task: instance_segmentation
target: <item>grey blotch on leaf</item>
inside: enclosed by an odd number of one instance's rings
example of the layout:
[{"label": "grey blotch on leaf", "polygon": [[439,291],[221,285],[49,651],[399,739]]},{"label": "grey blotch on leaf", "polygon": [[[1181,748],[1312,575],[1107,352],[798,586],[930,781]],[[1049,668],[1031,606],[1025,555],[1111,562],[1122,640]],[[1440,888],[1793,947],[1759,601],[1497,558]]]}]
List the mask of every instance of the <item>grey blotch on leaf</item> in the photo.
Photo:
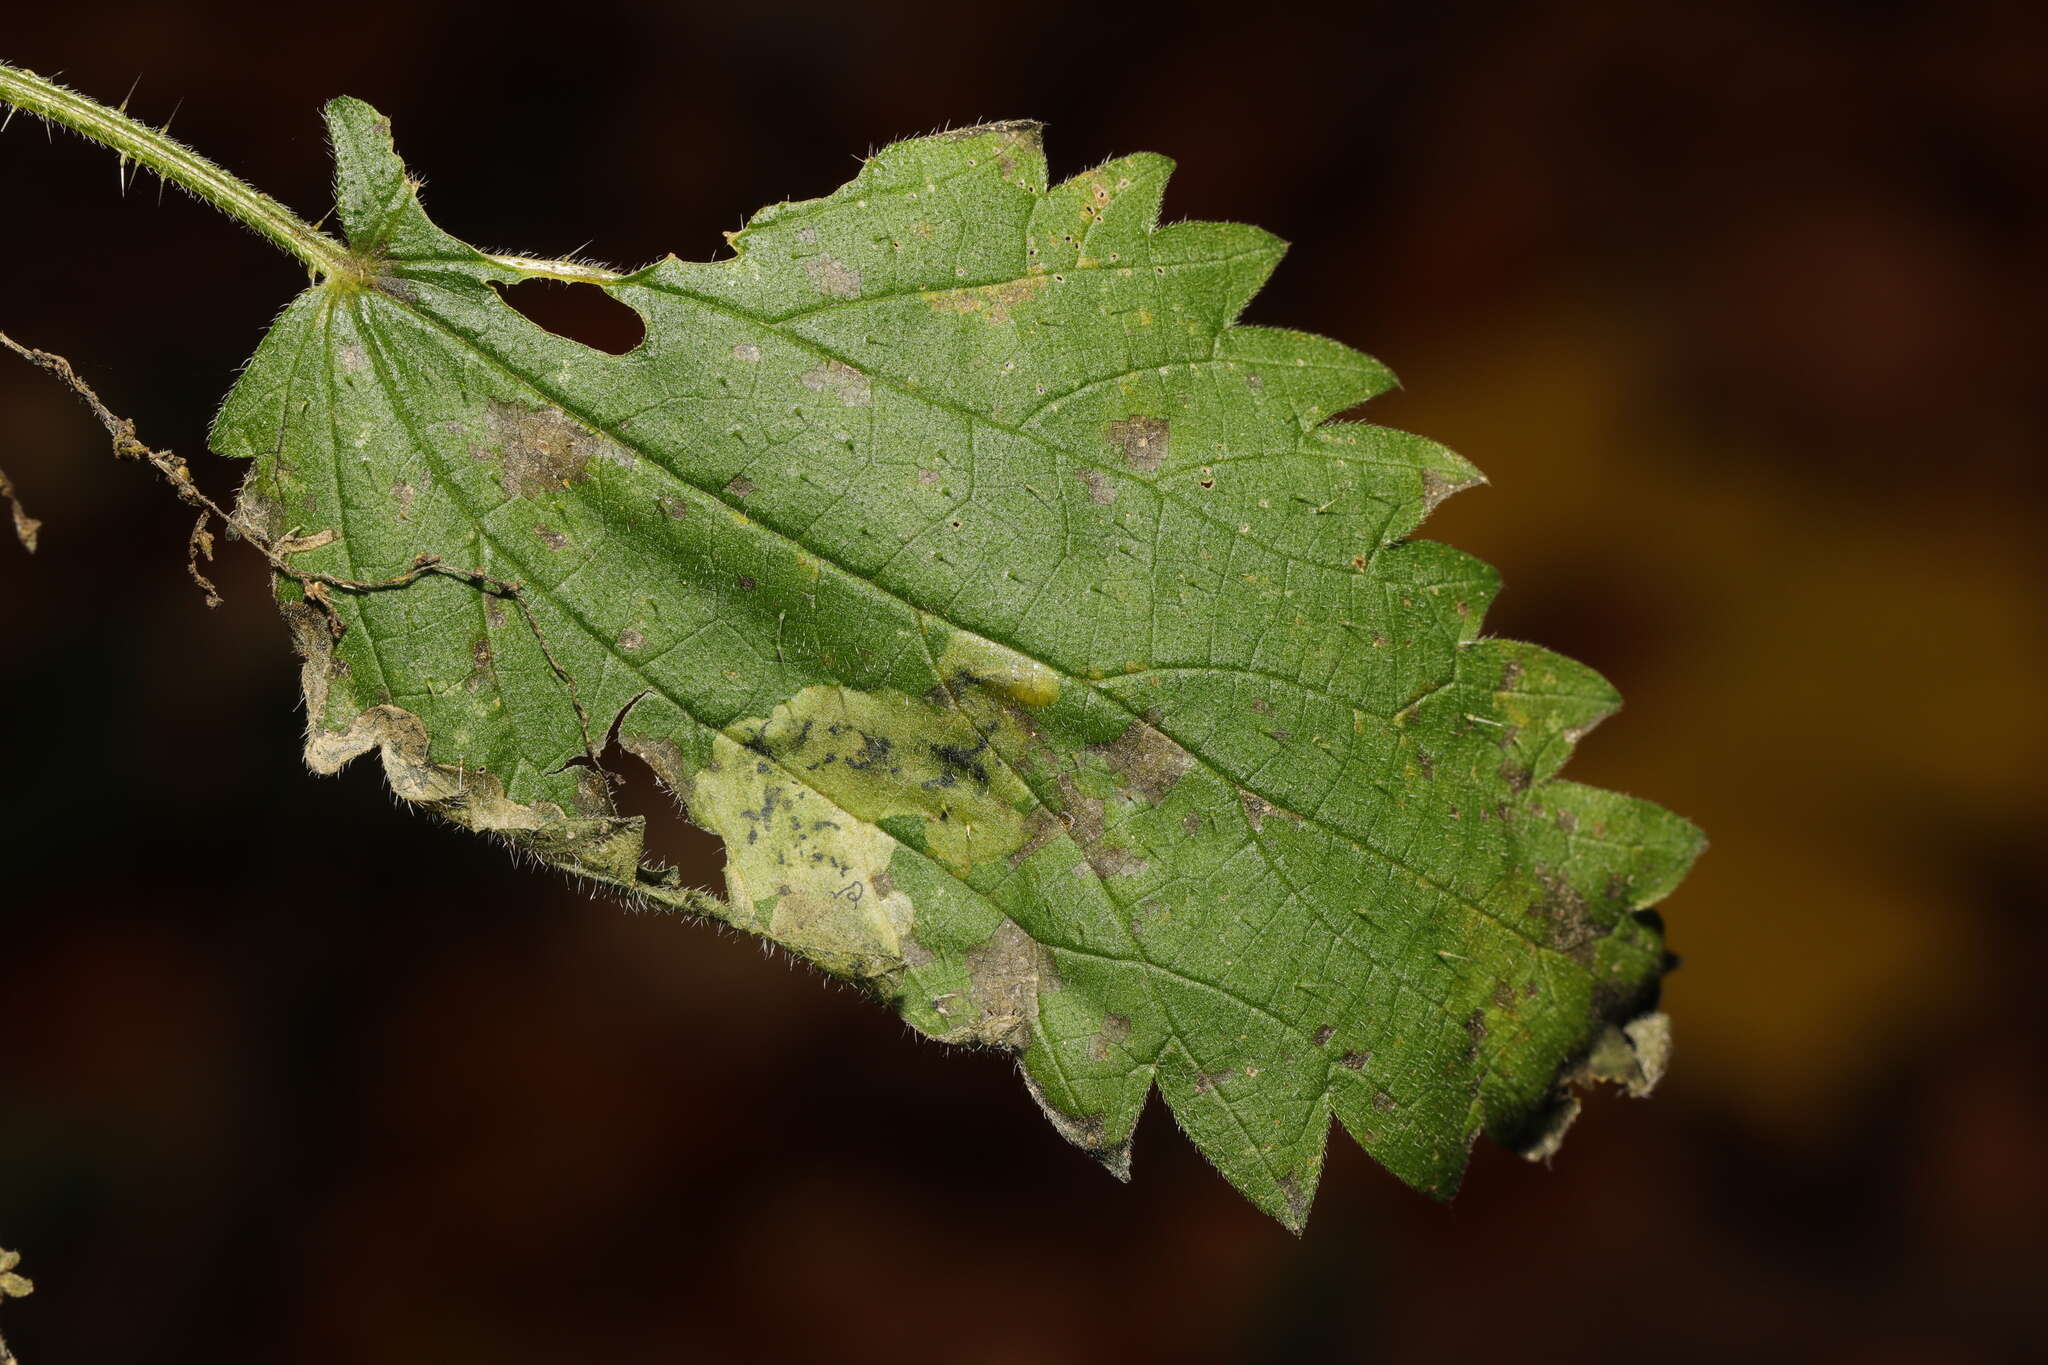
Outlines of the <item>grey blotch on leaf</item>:
[{"label": "grey blotch on leaf", "polygon": [[799,376],[801,384],[813,392],[832,393],[842,405],[849,407],[869,406],[871,399],[871,387],[868,375],[834,359]]},{"label": "grey blotch on leaf", "polygon": [[805,259],[804,269],[813,287],[828,297],[849,299],[859,296],[861,289],[861,273],[857,268],[848,266],[826,252]]}]

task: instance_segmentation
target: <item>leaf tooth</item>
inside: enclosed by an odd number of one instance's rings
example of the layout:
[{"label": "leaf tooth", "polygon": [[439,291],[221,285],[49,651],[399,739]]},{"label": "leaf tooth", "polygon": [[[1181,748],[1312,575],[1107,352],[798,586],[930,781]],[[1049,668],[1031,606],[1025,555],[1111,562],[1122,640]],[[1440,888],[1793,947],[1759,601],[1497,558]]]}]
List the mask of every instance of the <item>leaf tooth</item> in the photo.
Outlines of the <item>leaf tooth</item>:
[{"label": "leaf tooth", "polygon": [[[1306,1038],[1284,1036],[1274,1025],[1246,1037],[1242,1024],[1250,1019],[1215,1015],[1215,1001],[1187,1001],[1179,1009],[1199,1008],[1210,1015],[1209,1028],[1187,1027],[1161,1054],[1157,1085],[1181,1128],[1226,1179],[1258,1207],[1297,1234],[1304,1228],[1327,1148],[1331,1103],[1319,1058],[1313,1065],[1278,1061],[1293,1046],[1306,1046]],[[1204,1048],[1204,1033],[1222,1066],[1198,1062],[1191,1048]],[[1264,1055],[1277,1059],[1268,1065],[1242,1064],[1245,1055]],[[1211,1031],[1227,1021],[1234,1031],[1225,1040]]]},{"label": "leaf tooth", "polygon": [[1488,691],[1487,721],[1499,725],[1503,777],[1518,788],[1549,779],[1562,767],[1579,739],[1620,708],[1621,697],[1612,684],[1592,668],[1543,647],[1504,639],[1488,639],[1460,657],[1460,672]]}]

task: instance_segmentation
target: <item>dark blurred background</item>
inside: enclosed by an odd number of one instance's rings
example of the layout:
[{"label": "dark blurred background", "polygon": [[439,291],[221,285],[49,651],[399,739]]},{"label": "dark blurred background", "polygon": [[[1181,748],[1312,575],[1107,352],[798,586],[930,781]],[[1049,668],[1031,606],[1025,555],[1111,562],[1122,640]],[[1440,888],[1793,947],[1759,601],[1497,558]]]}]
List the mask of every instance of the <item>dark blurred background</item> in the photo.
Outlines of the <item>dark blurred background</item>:
[{"label": "dark blurred background", "polygon": [[[1312,1226],[1298,1242],[1229,1191],[1154,1108],[1139,1131],[1135,1184],[1119,1187],[1049,1130],[1003,1060],[918,1043],[884,1012],[734,937],[589,900],[483,843],[398,811],[369,767],[317,781],[299,766],[295,668],[254,558],[229,546],[211,614],[180,571],[188,517],[142,469],[116,466],[82,408],[26,365],[0,364],[0,460],[47,527],[38,557],[0,546],[0,1236],[40,1287],[0,1317],[25,1365],[113,1361],[1435,1361],[1504,1358],[1933,1362],[2023,1359],[2044,1348],[2043,969],[2039,327],[2048,164],[2048,10],[2031,3],[1352,5],[1341,22],[1270,4],[1140,11],[1058,1],[919,9],[788,0],[768,7],[73,5],[10,9],[0,54],[160,122],[312,217],[329,202],[318,102],[348,92],[384,108],[441,224],[480,245],[636,264],[666,252],[709,258],[755,205],[829,191],[871,146],[951,122],[1043,117],[1056,176],[1141,148],[1179,157],[1169,216],[1254,220],[1295,243],[1250,319],[1332,334],[1387,359],[1408,385],[1370,411],[1467,453],[1494,482],[1445,506],[1426,530],[1500,565],[1508,586],[1488,626],[1586,659],[1619,684],[1629,708],[1583,746],[1572,775],[1654,797],[1701,822],[1714,846],[1665,912],[1682,965],[1667,987],[1680,1050],[1654,1101],[1596,1100],[1549,1171],[1484,1145],[1450,1208],[1409,1193],[1338,1135]],[[118,186],[113,156],[19,118],[0,143],[0,329],[73,358],[108,400],[225,494],[240,472],[202,452],[211,410],[301,275],[295,264],[178,193]],[[658,841],[709,884],[716,850],[667,821]]]}]

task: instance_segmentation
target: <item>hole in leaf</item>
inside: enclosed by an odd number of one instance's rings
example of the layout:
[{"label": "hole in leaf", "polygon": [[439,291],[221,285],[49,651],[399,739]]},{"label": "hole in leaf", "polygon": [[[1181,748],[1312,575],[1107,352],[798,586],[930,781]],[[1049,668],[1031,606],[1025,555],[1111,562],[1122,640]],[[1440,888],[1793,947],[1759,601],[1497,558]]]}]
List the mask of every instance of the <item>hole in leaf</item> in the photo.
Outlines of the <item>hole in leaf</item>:
[{"label": "hole in leaf", "polygon": [[613,786],[612,796],[619,815],[644,817],[645,853],[651,860],[677,868],[685,883],[724,895],[725,848],[721,838],[690,823],[681,812],[679,802],[646,763],[615,744],[602,755],[607,769],[622,780]]},{"label": "hole in leaf", "polygon": [[639,314],[595,284],[529,278],[498,289],[506,302],[528,319],[549,332],[613,355],[623,355],[642,342],[646,330]]},{"label": "hole in leaf", "polygon": [[723,893],[724,844],[717,836],[690,823],[683,814],[680,800],[646,761],[628,751],[620,741],[620,731],[633,709],[651,693],[649,688],[630,699],[613,718],[604,737],[601,756],[605,770],[612,775],[611,796],[619,815],[644,817],[644,853],[654,861],[676,868],[688,884]]}]

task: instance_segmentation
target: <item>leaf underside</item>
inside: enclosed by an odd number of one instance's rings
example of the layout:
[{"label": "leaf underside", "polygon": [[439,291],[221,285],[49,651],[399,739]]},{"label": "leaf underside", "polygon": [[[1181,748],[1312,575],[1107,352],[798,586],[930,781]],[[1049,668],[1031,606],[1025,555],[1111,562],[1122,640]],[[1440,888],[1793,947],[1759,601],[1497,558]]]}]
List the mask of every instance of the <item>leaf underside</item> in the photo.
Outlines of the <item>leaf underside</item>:
[{"label": "leaf underside", "polygon": [[[1673,888],[1701,844],[1693,827],[1650,804],[1555,777],[1574,741],[1618,704],[1598,675],[1551,652],[1478,634],[1497,577],[1480,561],[1409,534],[1439,499],[1479,480],[1467,462],[1425,439],[1333,417],[1392,384],[1383,366],[1325,338],[1233,323],[1284,250],[1269,233],[1233,223],[1156,224],[1170,161],[1140,154],[1049,186],[1036,124],[997,124],[891,145],[832,196],[760,211],[714,264],[664,259],[605,288],[645,320],[646,341],[620,357],[544,332],[500,297],[521,274],[432,226],[374,110],[347,99],[329,105],[342,223],[365,278],[313,286],[280,317],[217,419],[215,449],[253,461],[241,513],[291,546],[300,569],[399,587],[332,595],[347,629],[337,642],[294,582],[279,581],[305,660],[310,763],[325,772],[374,749],[399,794],[640,900],[711,912],[873,992],[934,1039],[1009,1048],[1055,1127],[1122,1174],[1135,1121],[1154,1084],[1195,1144],[1258,1206],[1298,1229],[1314,1195],[1332,1116],[1403,1181],[1448,1196],[1478,1132],[1547,1153],[1574,1108],[1567,1085],[1600,1076],[1644,1088],[1662,1065],[1661,1017],[1650,1014],[1666,959],[1652,904]],[[709,901],[642,856],[640,820],[618,816],[597,757],[613,732],[728,849],[726,904]],[[521,589],[405,572],[423,554]]]}]

